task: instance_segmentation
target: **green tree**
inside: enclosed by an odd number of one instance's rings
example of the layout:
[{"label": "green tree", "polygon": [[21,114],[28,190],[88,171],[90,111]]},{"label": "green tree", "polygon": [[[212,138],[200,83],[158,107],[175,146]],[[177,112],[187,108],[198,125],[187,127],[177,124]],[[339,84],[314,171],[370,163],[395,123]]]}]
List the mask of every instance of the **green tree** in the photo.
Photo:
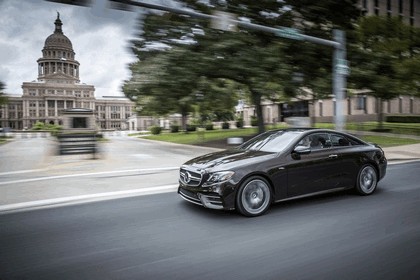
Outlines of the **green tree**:
[{"label": "green tree", "polygon": [[378,99],[379,108],[378,121],[380,129],[383,125],[383,114],[382,101],[390,100],[402,94],[413,94],[413,92],[418,92],[419,82],[419,71],[418,56],[419,48],[418,39],[414,39],[420,34],[418,30],[405,24],[398,18],[372,16],[363,18],[358,23],[356,32],[358,40],[355,46],[353,46],[351,55],[352,59],[352,69],[350,79],[351,85],[356,88],[369,90],[371,95]]},{"label": "green tree", "polygon": [[[273,34],[240,28],[235,32],[230,32],[212,29],[208,22],[201,20],[169,13],[149,13],[141,26],[141,39],[134,42],[133,48],[139,59],[136,68],[132,68],[133,78],[127,82],[124,91],[128,97],[136,97],[141,104],[145,99],[148,108],[159,106],[175,95],[173,110],[177,101],[183,107],[185,112],[190,112],[193,107],[186,105],[194,105],[195,94],[201,90],[198,82],[204,77],[207,81],[229,80],[240,85],[256,109],[259,132],[264,131],[264,127],[261,102],[265,99],[284,100],[297,94],[299,88],[305,86],[325,95],[330,94],[331,68],[332,49],[315,46],[309,43],[291,41],[287,39],[281,39]],[[183,4],[190,9],[209,14],[215,9],[233,13],[240,19],[267,26],[290,26],[299,28],[311,35],[331,39],[331,30],[336,27],[351,28],[351,20],[360,14],[356,8],[356,0],[339,1],[335,4],[325,0],[314,3],[307,1],[305,6],[298,1],[262,1],[246,0],[212,1],[208,4],[203,1],[184,0]],[[143,65],[147,68],[156,57],[165,62],[165,66],[159,67],[159,73],[144,73],[141,69]],[[304,75],[301,84],[292,82],[296,73]],[[167,46],[161,51],[151,51],[151,46]],[[146,76],[148,81],[137,82]],[[163,78],[167,80],[155,81]]]},{"label": "green tree", "polygon": [[7,102],[7,98],[8,97],[4,96],[3,90],[5,89],[5,85],[0,81],[0,105],[8,103]]},{"label": "green tree", "polygon": [[[147,99],[148,106],[154,102],[158,104],[167,103],[167,99],[175,96],[174,101],[184,107],[184,113],[192,110],[191,105],[197,104],[195,98],[197,92],[204,95],[204,101],[200,105],[203,111],[208,111],[215,108],[204,107],[216,103],[219,109],[225,105],[232,106],[235,93],[216,95],[208,91],[211,87],[203,91],[203,84],[198,82],[205,80],[208,84],[217,85],[222,81],[227,80],[233,81],[228,83],[240,84],[244,88],[243,92],[250,94],[250,98],[256,107],[260,121],[259,125],[260,131],[264,130],[262,119],[261,101],[264,96],[271,96],[277,93],[273,89],[272,80],[277,84],[285,78],[278,75],[286,73],[287,65],[280,67],[283,57],[279,41],[274,35],[242,30],[236,33],[221,31],[210,28],[209,23],[168,13],[161,14],[151,14],[146,17],[143,26],[142,40],[135,42],[134,47],[136,53],[139,58],[138,68],[133,70],[133,77],[140,77],[142,65],[157,57],[166,62],[165,66],[159,67],[160,74],[149,73],[148,78],[153,77],[153,81],[148,79],[146,86],[142,83],[128,91],[128,84],[136,84],[133,78],[127,82],[124,92],[131,97],[135,94],[140,103]],[[236,1],[232,1],[227,5],[219,5],[218,9],[229,11],[234,10],[237,15],[251,17],[253,22],[272,25],[278,21],[279,17],[262,16],[256,11],[262,11],[254,1],[238,1],[244,4],[239,6]],[[210,13],[210,6],[192,1],[184,1],[189,7],[202,12]],[[284,5],[279,2],[266,1],[267,13],[271,9],[273,13]],[[171,47],[164,51],[150,51],[150,46],[157,42]],[[146,89],[152,85],[154,90]],[[230,98],[229,102],[225,101]],[[221,110],[225,111],[226,107]]]}]

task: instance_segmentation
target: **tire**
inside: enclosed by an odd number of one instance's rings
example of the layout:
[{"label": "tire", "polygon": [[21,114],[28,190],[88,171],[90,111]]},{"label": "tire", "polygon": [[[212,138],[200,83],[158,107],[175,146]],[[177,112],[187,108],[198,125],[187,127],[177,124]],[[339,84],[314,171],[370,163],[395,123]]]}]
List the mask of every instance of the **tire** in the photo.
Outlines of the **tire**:
[{"label": "tire", "polygon": [[272,193],[270,185],[264,178],[260,177],[251,177],[245,181],[240,187],[236,199],[236,207],[239,212],[240,213],[245,216],[252,217],[258,216],[263,214],[267,211],[271,204],[272,200]]},{"label": "tire", "polygon": [[358,174],[356,185],[356,191],[361,195],[369,195],[373,193],[376,189],[378,182],[378,176],[376,170],[372,165],[368,164],[363,166],[362,167]]}]

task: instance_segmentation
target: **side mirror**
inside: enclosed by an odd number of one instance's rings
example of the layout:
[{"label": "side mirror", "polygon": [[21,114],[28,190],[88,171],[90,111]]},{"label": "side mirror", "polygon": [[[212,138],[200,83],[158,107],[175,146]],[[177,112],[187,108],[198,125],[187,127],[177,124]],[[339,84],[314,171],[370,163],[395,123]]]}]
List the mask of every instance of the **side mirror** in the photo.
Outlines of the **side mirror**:
[{"label": "side mirror", "polygon": [[298,146],[293,150],[293,154],[294,153],[301,155],[305,155],[310,153],[311,151],[310,147],[306,146]]},{"label": "side mirror", "polygon": [[301,159],[301,155],[311,154],[311,150],[310,147],[306,146],[298,146],[293,150],[291,155],[293,159],[297,160]]}]

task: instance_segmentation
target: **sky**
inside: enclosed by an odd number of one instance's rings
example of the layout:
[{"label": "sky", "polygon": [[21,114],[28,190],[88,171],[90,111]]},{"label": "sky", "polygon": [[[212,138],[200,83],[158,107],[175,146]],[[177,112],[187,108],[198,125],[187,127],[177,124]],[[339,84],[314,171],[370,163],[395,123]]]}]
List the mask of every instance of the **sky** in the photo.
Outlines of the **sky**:
[{"label": "sky", "polygon": [[54,32],[55,27],[54,22],[59,11],[63,32],[72,42],[75,58],[80,64],[80,82],[95,86],[95,97],[112,96],[123,96],[121,89],[124,80],[128,80],[131,76],[127,66],[136,60],[130,49],[130,40],[139,32],[136,27],[138,17],[144,12],[139,8],[132,12],[123,11],[106,8],[107,0],[93,0],[92,7],[75,6],[39,0],[0,0],[0,79],[6,86],[4,93],[9,94],[22,95],[22,83],[37,80],[38,76],[38,68],[37,59],[42,58],[42,51],[46,38]]}]

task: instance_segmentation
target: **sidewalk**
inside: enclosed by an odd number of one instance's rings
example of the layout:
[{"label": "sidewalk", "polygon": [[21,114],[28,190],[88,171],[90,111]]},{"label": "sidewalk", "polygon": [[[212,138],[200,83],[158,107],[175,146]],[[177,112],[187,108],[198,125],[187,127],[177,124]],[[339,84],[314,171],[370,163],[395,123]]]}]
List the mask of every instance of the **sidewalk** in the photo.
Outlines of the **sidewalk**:
[{"label": "sidewalk", "polygon": [[389,147],[383,148],[385,155],[389,162],[390,161],[398,161],[413,160],[420,159],[420,144],[411,144],[413,145],[408,145]]}]

